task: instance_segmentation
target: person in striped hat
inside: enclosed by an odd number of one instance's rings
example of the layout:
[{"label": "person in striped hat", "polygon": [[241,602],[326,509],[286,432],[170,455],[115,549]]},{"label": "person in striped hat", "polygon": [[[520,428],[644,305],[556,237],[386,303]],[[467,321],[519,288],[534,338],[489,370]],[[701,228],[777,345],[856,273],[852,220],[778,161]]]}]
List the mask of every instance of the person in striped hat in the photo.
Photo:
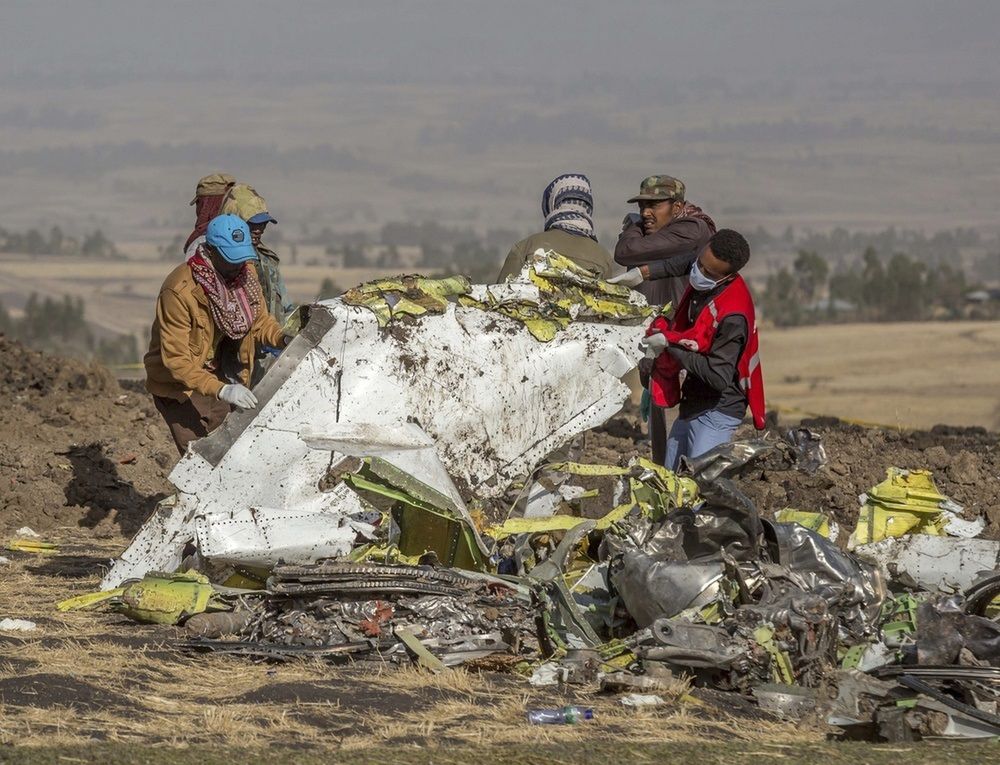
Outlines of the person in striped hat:
[{"label": "person in striped hat", "polygon": [[575,173],[561,174],[548,184],[542,196],[542,211],[545,229],[520,241],[512,247],[497,278],[497,282],[502,282],[508,277],[519,273],[537,249],[552,250],[605,279],[611,275],[612,261],[610,253],[597,242],[593,222],[593,194],[590,182],[586,175]]}]

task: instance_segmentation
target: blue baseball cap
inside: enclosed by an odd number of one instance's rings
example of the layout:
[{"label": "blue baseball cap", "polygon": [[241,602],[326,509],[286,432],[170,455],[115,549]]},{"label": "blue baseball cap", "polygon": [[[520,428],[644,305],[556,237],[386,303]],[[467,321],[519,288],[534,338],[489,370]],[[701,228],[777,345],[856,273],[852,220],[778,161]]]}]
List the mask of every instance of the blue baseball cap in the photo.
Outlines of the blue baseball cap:
[{"label": "blue baseball cap", "polygon": [[269,212],[266,211],[259,213],[247,219],[248,224],[260,224],[271,223],[278,224],[277,220],[272,217]]},{"label": "blue baseball cap", "polygon": [[212,219],[207,226],[206,235],[206,242],[215,248],[226,261],[234,265],[259,258],[252,244],[248,225],[238,216],[231,214],[223,214]]}]

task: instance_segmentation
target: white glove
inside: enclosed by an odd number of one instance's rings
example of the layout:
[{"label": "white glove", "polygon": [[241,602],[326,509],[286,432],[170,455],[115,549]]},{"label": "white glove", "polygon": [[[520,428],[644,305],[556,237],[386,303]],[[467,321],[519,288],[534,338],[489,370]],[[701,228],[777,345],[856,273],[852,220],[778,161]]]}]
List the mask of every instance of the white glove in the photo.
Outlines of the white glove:
[{"label": "white glove", "polygon": [[631,288],[639,286],[644,280],[640,268],[631,268],[621,274],[607,279],[608,282],[614,284],[621,284]]},{"label": "white glove", "polygon": [[223,386],[218,395],[219,399],[237,407],[240,409],[256,409],[257,405],[257,400],[253,393],[247,388],[240,384],[228,384]]},{"label": "white glove", "polygon": [[640,340],[639,348],[644,351],[645,358],[650,359],[655,359],[664,351],[669,344],[669,340],[661,333],[657,332]]}]

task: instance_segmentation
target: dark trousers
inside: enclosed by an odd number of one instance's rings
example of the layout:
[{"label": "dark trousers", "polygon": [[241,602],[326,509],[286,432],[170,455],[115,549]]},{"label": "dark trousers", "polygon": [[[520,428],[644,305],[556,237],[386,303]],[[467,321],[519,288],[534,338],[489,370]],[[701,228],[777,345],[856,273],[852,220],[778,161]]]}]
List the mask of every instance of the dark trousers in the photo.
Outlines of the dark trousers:
[{"label": "dark trousers", "polygon": [[220,426],[231,409],[230,405],[218,399],[205,396],[193,391],[190,397],[182,401],[170,398],[154,396],[154,404],[164,419],[179,451],[183,457],[190,442],[205,436]]},{"label": "dark trousers", "polygon": [[668,409],[659,407],[651,403],[648,429],[651,445],[652,461],[660,465],[664,465],[668,446],[668,437],[673,424],[678,418],[678,407]]}]

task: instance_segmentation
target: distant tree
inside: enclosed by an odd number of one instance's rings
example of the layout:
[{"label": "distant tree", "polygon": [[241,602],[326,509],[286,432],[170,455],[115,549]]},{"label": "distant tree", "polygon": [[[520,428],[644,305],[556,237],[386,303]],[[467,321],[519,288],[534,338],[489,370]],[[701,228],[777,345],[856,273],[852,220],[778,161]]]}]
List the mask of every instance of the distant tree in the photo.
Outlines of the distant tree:
[{"label": "distant tree", "polygon": [[995,282],[1000,281],[1000,252],[991,252],[982,255],[975,260],[973,267],[973,273],[978,279],[989,282]]},{"label": "distant tree", "polygon": [[860,280],[859,303],[867,309],[878,310],[884,299],[887,285],[885,270],[877,253],[873,248],[869,248],[863,253]]},{"label": "distant tree", "polygon": [[358,245],[345,245],[343,248],[343,264],[345,268],[364,268],[370,265],[365,255],[363,247]]},{"label": "distant tree", "polygon": [[377,262],[378,266],[382,268],[396,268],[399,264],[399,253],[396,245],[393,244],[386,247],[383,252],[379,255]]},{"label": "distant tree", "polygon": [[86,257],[103,258],[116,258],[120,256],[114,244],[106,237],[102,231],[98,229],[84,238],[81,247],[81,254]]},{"label": "distant tree", "polygon": [[441,264],[448,272],[462,274],[468,277],[472,283],[492,283],[500,269],[502,257],[499,249],[486,247],[474,240],[455,246],[450,259],[446,262]]},{"label": "distant tree", "polygon": [[104,364],[111,365],[131,364],[137,362],[140,358],[139,347],[135,336],[128,334],[119,334],[112,338],[102,338],[96,345],[94,356]]},{"label": "distant tree", "polygon": [[56,225],[51,228],[49,235],[49,243],[48,248],[51,253],[56,254],[63,254],[64,236],[60,227]]},{"label": "distant tree", "polygon": [[764,292],[761,297],[762,315],[778,326],[795,326],[801,324],[804,318],[803,304],[800,291],[795,278],[785,267],[768,276]]},{"label": "distant tree", "polygon": [[885,273],[886,281],[882,316],[883,320],[898,321],[909,321],[923,319],[929,311],[929,303],[927,299],[925,278],[927,269],[925,265],[914,260],[904,253],[896,253],[890,259]]},{"label": "distant tree", "polygon": [[808,302],[814,302],[819,296],[826,284],[829,272],[829,266],[825,260],[813,251],[800,250],[793,265],[793,269],[798,287],[802,297]]},{"label": "distant tree", "polygon": [[844,301],[860,307],[863,303],[862,276],[854,269],[835,272],[829,279],[828,286],[830,299]]},{"label": "distant tree", "polygon": [[316,300],[324,300],[336,297],[344,293],[344,290],[329,277],[327,277],[322,280]]},{"label": "distant tree", "polygon": [[24,252],[28,254],[46,254],[47,244],[43,236],[36,229],[32,228],[25,234],[22,246]]},{"label": "distant tree", "polygon": [[957,318],[961,316],[966,294],[969,290],[969,286],[966,280],[965,273],[960,269],[948,263],[943,263],[938,266],[929,270],[926,278],[925,293],[929,301],[934,305],[945,310],[950,317]]},{"label": "distant tree", "polygon": [[184,244],[187,238],[184,234],[176,234],[169,243],[158,247],[159,256],[161,260],[178,262],[183,257],[184,251]]}]

